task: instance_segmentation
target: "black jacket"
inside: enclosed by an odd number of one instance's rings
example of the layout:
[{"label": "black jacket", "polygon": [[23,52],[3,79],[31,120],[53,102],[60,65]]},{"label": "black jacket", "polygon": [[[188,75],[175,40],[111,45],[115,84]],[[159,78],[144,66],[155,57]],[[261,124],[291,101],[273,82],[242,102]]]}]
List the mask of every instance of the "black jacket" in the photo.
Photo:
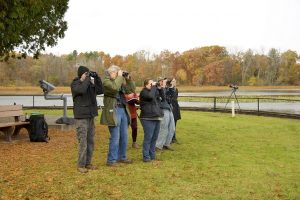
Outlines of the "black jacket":
[{"label": "black jacket", "polygon": [[167,100],[172,106],[172,111],[174,116],[174,120],[176,121],[180,119],[181,119],[180,107],[178,101],[178,89],[176,88],[168,88],[166,94]]},{"label": "black jacket", "polygon": [[172,111],[172,109],[171,102],[168,102],[167,93],[166,95],[167,89],[168,88],[162,88],[160,91],[161,98],[160,105],[161,109],[166,109]]},{"label": "black jacket", "polygon": [[103,94],[102,82],[100,78],[101,77],[95,77],[94,82],[96,84],[92,84],[89,77],[86,78],[83,82],[77,77],[72,81],[71,86],[72,98],[73,96],[73,101],[74,107],[73,105],[74,118],[78,119],[89,118],[94,117],[98,115],[97,103],[96,96],[100,94]]},{"label": "black jacket", "polygon": [[160,107],[160,103],[159,103],[161,98],[160,91],[157,87],[152,87],[151,90],[144,88],[143,89],[140,94],[140,107],[141,111],[140,118],[156,118],[163,117],[163,112]]}]

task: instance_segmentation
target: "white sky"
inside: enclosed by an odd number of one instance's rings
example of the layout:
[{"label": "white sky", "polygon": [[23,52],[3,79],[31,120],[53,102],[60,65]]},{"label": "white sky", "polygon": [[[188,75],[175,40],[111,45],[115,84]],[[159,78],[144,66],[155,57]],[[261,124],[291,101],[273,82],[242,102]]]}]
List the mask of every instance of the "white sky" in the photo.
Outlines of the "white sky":
[{"label": "white sky", "polygon": [[83,0],[69,0],[69,8],[65,17],[68,23],[68,28],[63,39],[59,41],[57,46],[53,48],[47,48],[46,53],[51,52],[58,55],[71,53],[74,49],[79,52],[92,51],[103,51],[113,56],[117,54],[125,56],[140,50],[145,50],[155,54],[167,49],[173,52],[177,51],[182,52],[193,48],[211,45],[225,46],[230,52],[243,51],[250,48],[259,53],[266,53],[272,46],[282,52],[291,49],[300,53],[300,0]]}]

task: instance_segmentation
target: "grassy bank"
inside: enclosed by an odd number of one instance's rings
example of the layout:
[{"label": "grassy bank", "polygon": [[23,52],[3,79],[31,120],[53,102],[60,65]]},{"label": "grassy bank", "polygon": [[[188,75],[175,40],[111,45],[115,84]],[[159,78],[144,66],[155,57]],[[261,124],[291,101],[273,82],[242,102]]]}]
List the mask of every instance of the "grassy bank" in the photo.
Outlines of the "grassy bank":
[{"label": "grassy bank", "polygon": [[[134,165],[123,165],[116,168],[110,168],[105,166],[108,144],[108,132],[107,128],[97,123],[94,162],[101,169],[85,174],[81,174],[76,171],[76,158],[77,144],[74,131],[62,132],[53,129],[49,132],[51,139],[49,143],[30,143],[24,132],[13,144],[3,143],[4,139],[1,134],[0,143],[0,199],[156,199],[300,199],[300,121],[294,120],[239,115],[235,118],[231,118],[229,114],[183,111],[182,115],[183,119],[178,122],[177,133],[180,145],[173,144],[175,151],[167,151],[159,152],[158,157],[162,160],[151,163],[143,163],[141,159],[141,150],[128,148],[128,157],[134,159]],[[142,129],[139,125],[138,143],[142,144]],[[51,111],[51,114],[61,114],[61,111]],[[129,147],[131,144],[131,137],[129,137]]]}]

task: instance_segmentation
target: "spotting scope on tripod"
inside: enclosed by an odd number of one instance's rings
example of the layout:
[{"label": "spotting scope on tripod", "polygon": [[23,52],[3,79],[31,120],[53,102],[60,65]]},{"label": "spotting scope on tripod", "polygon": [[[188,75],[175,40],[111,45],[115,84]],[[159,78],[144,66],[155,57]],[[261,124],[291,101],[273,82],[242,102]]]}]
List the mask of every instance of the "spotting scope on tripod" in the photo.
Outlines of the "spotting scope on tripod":
[{"label": "spotting scope on tripod", "polygon": [[232,88],[232,91],[229,97],[228,96],[227,102],[225,106],[225,110],[227,106],[227,105],[229,102],[231,98],[235,99],[239,108],[240,111],[240,106],[236,95],[236,91],[238,88],[238,86],[233,84],[230,84],[229,87]]}]

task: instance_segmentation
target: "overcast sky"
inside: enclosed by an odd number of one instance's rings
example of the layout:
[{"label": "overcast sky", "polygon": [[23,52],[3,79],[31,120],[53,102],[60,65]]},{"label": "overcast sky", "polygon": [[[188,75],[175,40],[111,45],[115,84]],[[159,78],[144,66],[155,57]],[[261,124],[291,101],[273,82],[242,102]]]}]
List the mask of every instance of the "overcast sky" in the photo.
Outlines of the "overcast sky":
[{"label": "overcast sky", "polygon": [[63,39],[59,40],[58,45],[53,48],[47,48],[46,53],[51,52],[58,55],[71,53],[74,49],[79,52],[92,51],[103,51],[113,56],[117,54],[125,56],[140,50],[145,50],[154,53],[167,49],[173,52],[177,51],[182,52],[193,48],[211,45],[218,45],[225,46],[230,52],[243,51],[250,48],[259,53],[266,53],[272,46],[282,52],[291,49],[300,53],[300,0],[87,0],[83,1],[77,0],[69,0],[69,8],[65,16],[68,23],[68,28]]}]

